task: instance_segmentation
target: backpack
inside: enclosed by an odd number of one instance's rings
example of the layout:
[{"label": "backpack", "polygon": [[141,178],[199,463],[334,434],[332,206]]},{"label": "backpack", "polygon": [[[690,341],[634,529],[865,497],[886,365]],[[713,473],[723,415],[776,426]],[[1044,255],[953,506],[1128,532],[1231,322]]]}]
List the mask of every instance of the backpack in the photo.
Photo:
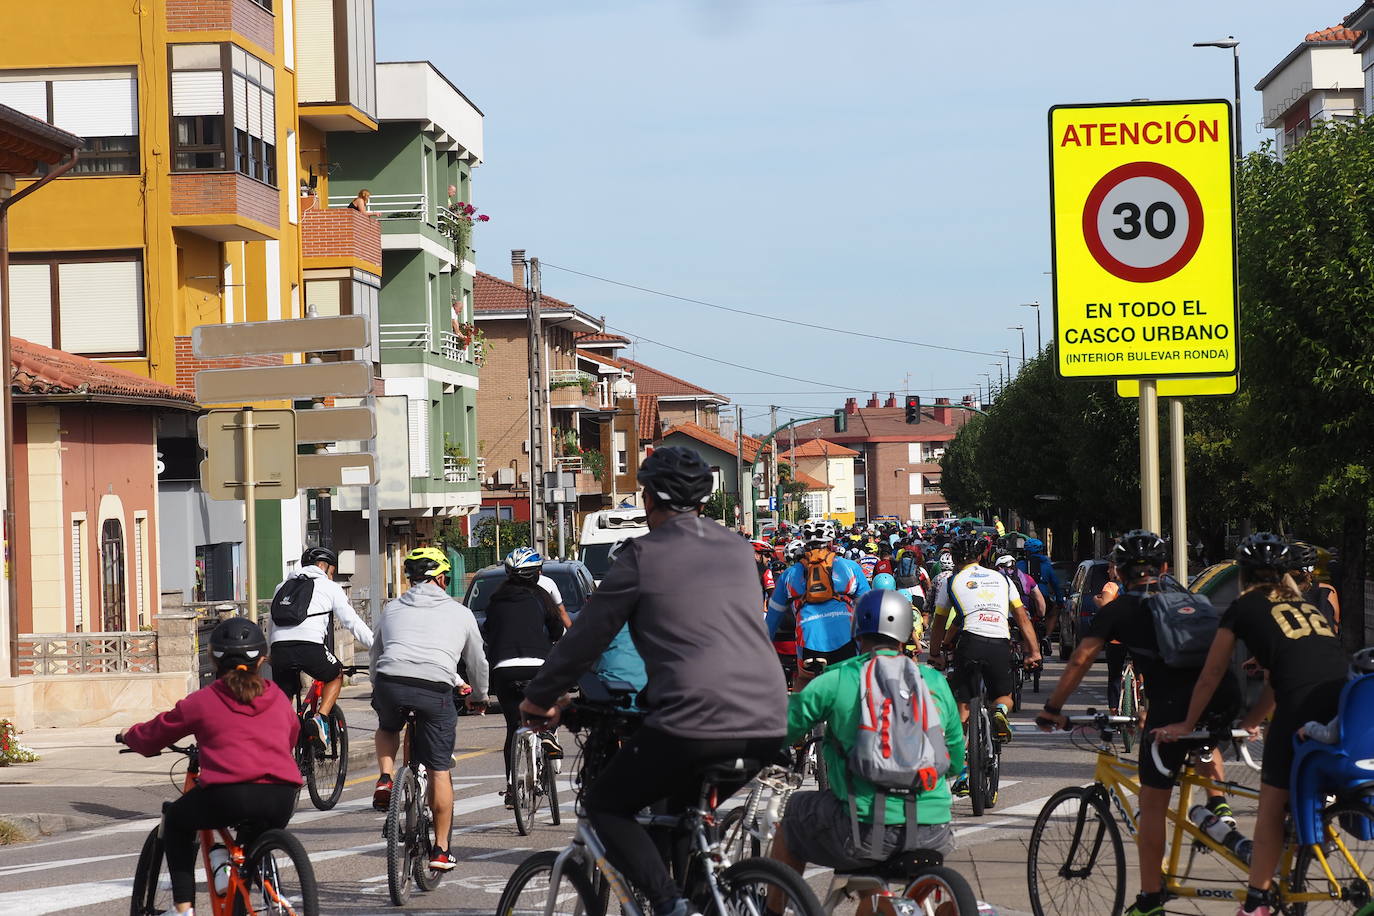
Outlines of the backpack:
[{"label": "backpack", "polygon": [[913,553],[905,552],[896,563],[893,574],[899,588],[910,588],[917,585],[919,573],[919,567]]},{"label": "backpack", "polygon": [[1143,595],[1144,603],[1150,612],[1159,648],[1157,659],[1169,668],[1197,669],[1203,666],[1222,616],[1205,595],[1192,593],[1170,576],[1160,576],[1158,588],[1132,589],[1131,593]]},{"label": "backpack", "polygon": [[802,563],[806,581],[806,587],[803,597],[806,604],[822,604],[833,600],[837,597],[834,589],[833,576],[834,554],[826,548],[808,551],[803,557]]},{"label": "backpack", "polygon": [[303,573],[289,578],[280,586],[272,598],[271,607],[271,620],[275,627],[292,627],[301,625],[310,616],[320,616],[323,614],[308,614],[314,591],[314,578]]},{"label": "backpack", "polygon": [[[935,789],[951,766],[939,709],[916,663],[903,655],[874,655],[864,664],[860,681],[860,721],[855,743],[847,759],[847,772],[875,786],[873,828],[870,838],[869,858],[882,859],[887,795],[892,794],[903,796],[906,812],[906,848],[914,848],[917,826],[916,805],[918,794]],[[855,794],[851,789],[849,803],[855,850],[862,847]]]}]

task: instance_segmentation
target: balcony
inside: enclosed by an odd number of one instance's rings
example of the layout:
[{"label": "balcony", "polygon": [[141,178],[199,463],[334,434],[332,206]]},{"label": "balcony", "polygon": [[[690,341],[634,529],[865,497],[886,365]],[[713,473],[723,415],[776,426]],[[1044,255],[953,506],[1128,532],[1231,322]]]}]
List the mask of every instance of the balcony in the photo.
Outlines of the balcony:
[{"label": "balcony", "polygon": [[280,238],[280,222],[281,200],[279,190],[238,172],[171,173],[171,210],[173,227],[195,233],[219,241],[251,241],[274,240]]},{"label": "balcony", "polygon": [[606,492],[602,481],[597,478],[587,466],[581,455],[561,456],[555,459],[556,470],[574,474],[577,495],[600,495]]},{"label": "balcony", "polygon": [[379,326],[379,341],[382,351],[409,351],[413,353],[438,355],[452,361],[470,364],[472,355],[469,347],[463,345],[457,335],[446,331],[436,335],[430,325],[425,323],[384,323]]},{"label": "balcony", "polygon": [[381,229],[376,218],[344,206],[339,208],[307,209],[302,213],[301,223],[304,269],[323,269],[345,267],[360,269],[379,276],[382,271]]},{"label": "balcony", "polygon": [[[433,253],[450,260],[456,265],[463,259],[458,256],[459,233],[456,227],[459,221],[458,215],[447,206],[436,204],[424,192],[399,194],[372,194],[369,200],[369,212],[378,221],[388,249],[412,249],[432,245]],[[336,195],[329,198],[330,209],[346,207],[353,197],[348,195]],[[470,247],[464,256],[470,259],[473,253]]]},{"label": "balcony", "polygon": [[233,32],[255,45],[269,57],[275,53],[273,5],[271,0],[166,0],[166,29],[172,33],[195,32]]},{"label": "balcony", "polygon": [[585,411],[596,411],[601,409],[601,396],[594,376],[580,370],[570,369],[549,371],[549,406],[553,409],[567,409]]},{"label": "balcony", "polygon": [[465,464],[457,457],[445,455],[443,472],[445,483],[468,483],[474,479],[470,462]]},{"label": "balcony", "polygon": [[372,3],[353,0],[297,0],[297,96],[301,121],[324,131],[375,131],[377,127],[375,40]]}]

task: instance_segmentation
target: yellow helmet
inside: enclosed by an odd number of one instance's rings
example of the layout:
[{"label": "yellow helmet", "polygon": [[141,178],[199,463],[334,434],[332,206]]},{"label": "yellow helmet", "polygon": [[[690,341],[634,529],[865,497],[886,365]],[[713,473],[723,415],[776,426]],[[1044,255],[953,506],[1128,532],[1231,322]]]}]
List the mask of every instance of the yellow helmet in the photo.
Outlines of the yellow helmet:
[{"label": "yellow helmet", "polygon": [[451,565],[444,551],[432,546],[415,548],[406,557],[404,563],[405,575],[412,581],[418,582],[433,578],[451,571]]}]

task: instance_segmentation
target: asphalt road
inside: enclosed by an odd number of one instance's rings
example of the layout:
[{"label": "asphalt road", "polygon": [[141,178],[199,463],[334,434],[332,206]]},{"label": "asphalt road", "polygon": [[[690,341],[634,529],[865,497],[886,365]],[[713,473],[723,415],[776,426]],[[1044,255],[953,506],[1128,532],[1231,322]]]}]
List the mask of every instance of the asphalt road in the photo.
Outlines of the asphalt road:
[{"label": "asphalt road", "polygon": [[[63,811],[96,818],[96,826],[0,850],[0,914],[107,914],[126,911],[138,852],[161,800],[176,795],[171,780],[152,776],[146,785],[123,787],[2,787],[5,811]],[[1027,691],[1025,711],[1013,717],[1017,735],[1004,752],[1002,794],[998,807],[975,819],[966,800],[956,800],[955,815],[960,850],[950,862],[972,881],[979,896],[1004,916],[1029,911],[1024,875],[1025,843],[1036,814],[1054,790],[1091,779],[1093,755],[1073,747],[1067,734],[1041,735],[1030,722],[1041,701]],[[406,910],[415,913],[492,913],[505,880],[523,857],[536,850],[560,848],[570,835],[571,811],[565,809],[564,825],[555,829],[541,812],[540,827],[529,837],[520,837],[500,798],[502,721],[499,716],[460,718],[458,764],[454,771],[456,810],[453,850],[462,863],[431,894],[416,893]],[[322,913],[367,914],[394,911],[387,896],[382,815],[370,809],[373,769],[357,766],[339,806],[328,812],[316,811],[304,796],[291,828],[310,851],[321,889]],[[1104,705],[1105,665],[1100,662],[1067,709]],[[370,745],[369,724],[354,716],[354,747]],[[1046,696],[1061,666],[1051,661],[1040,694]],[[817,870],[810,877],[821,893],[828,875]],[[563,799],[570,809],[572,794],[564,777]]]}]

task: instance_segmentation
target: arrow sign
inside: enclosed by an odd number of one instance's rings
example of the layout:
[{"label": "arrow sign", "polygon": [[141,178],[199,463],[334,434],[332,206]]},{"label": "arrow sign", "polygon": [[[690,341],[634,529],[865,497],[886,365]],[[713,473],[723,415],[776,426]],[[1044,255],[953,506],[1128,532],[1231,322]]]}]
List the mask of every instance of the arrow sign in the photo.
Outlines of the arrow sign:
[{"label": "arrow sign", "polygon": [[371,364],[365,361],[345,361],[340,362],[231,369],[202,370],[196,373],[196,400],[201,403],[243,403],[301,399],[317,397],[357,397],[369,394],[372,387]]},{"label": "arrow sign", "polygon": [[369,345],[366,317],[358,314],[326,317],[208,325],[192,328],[193,354],[200,359],[362,349]]},{"label": "arrow sign", "polygon": [[365,440],[374,438],[376,434],[375,416],[369,407],[338,407],[332,408],[300,409],[296,411],[296,441],[301,444],[307,444]]}]

